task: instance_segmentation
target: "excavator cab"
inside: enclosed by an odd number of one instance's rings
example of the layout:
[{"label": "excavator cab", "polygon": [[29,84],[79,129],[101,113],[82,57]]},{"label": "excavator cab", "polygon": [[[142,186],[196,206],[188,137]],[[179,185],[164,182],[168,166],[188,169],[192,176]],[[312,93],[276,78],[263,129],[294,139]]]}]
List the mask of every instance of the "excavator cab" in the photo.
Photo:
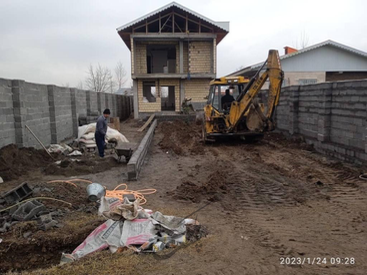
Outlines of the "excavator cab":
[{"label": "excavator cab", "polygon": [[[231,103],[233,101],[236,100],[242,90],[246,86],[249,81],[247,78],[241,77],[222,77],[222,78],[211,81],[210,86],[209,94],[207,104],[210,105],[219,112],[228,113],[230,109]],[[231,101],[227,100],[224,100],[228,97],[234,99]],[[226,92],[228,91],[229,96],[226,97]]]},{"label": "excavator cab", "polygon": [[[262,136],[264,132],[274,130],[275,126],[273,121],[273,117],[275,109],[278,104],[283,78],[278,51],[270,49],[268,58],[253,77],[250,79],[243,77],[224,77],[216,79],[210,82],[210,87],[207,104],[204,107],[202,135],[204,141],[214,140],[218,137],[233,136],[237,136],[249,138]],[[263,86],[268,79],[269,83],[268,93],[264,96],[266,104],[259,99],[259,93]]]}]

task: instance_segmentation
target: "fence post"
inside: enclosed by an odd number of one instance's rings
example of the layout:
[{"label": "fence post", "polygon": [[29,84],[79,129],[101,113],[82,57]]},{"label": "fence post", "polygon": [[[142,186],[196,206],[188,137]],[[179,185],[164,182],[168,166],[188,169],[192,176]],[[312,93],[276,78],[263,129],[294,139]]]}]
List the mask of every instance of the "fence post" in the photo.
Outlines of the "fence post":
[{"label": "fence post", "polygon": [[50,124],[51,140],[51,144],[56,144],[57,142],[57,136],[56,117],[55,102],[54,95],[55,85],[47,85],[48,97],[49,110],[50,118]]},{"label": "fence post", "polygon": [[299,102],[299,96],[301,88],[301,86],[298,86],[296,90],[292,91],[293,90],[290,90],[289,103],[289,132],[291,135],[295,134],[299,132],[298,126],[298,122]]},{"label": "fence post", "polygon": [[74,88],[70,88],[71,100],[71,104],[72,118],[73,132],[73,136],[76,137],[78,136],[78,121],[76,105],[76,89]]},{"label": "fence post", "polygon": [[15,137],[15,141],[17,146],[19,147],[23,147],[24,145],[25,126],[24,117],[26,114],[26,110],[24,107],[22,100],[22,95],[24,92],[24,87],[25,81],[23,80],[12,80],[12,87],[13,109],[14,119]]},{"label": "fence post", "polygon": [[321,98],[321,102],[320,107],[318,111],[318,133],[317,140],[323,142],[330,141],[331,119],[332,96],[333,88],[336,88],[337,83],[333,83],[328,87],[327,87],[323,90],[323,94]]}]

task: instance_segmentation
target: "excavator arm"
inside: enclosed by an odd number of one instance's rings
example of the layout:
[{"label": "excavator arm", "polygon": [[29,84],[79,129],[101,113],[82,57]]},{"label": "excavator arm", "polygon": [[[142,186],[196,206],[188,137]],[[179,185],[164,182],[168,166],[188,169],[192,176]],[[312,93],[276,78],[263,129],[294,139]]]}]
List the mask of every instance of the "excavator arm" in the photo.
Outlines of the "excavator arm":
[{"label": "excavator arm", "polygon": [[[251,107],[256,112],[263,123],[265,125],[269,128],[273,128],[272,118],[275,108],[278,104],[283,78],[283,72],[281,68],[278,51],[276,50],[270,50],[267,60],[243,90],[236,100],[232,102],[229,114],[227,120],[228,131],[230,132],[234,131],[245,115]],[[268,96],[267,109],[265,113],[262,112],[256,100],[255,101],[257,95],[263,86],[268,78],[270,83]],[[260,75],[260,72],[267,63],[267,68],[265,72]]]}]

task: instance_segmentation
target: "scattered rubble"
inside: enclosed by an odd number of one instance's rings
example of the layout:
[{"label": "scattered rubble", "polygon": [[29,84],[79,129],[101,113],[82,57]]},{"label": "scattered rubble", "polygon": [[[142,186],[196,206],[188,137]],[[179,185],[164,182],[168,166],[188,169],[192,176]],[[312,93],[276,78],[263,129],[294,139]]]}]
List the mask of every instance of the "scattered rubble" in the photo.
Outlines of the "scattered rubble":
[{"label": "scattered rubble", "polygon": [[[74,186],[70,184],[57,182],[53,183],[45,183],[42,182],[32,185],[24,183],[4,194],[16,194],[26,186],[29,195],[25,197],[16,196],[14,200],[0,199],[0,211],[5,209],[19,201],[23,203],[5,211],[0,212],[0,231],[2,242],[0,249],[0,273],[13,269],[18,270],[31,269],[35,267],[47,266],[58,263],[59,255],[63,252],[76,246],[81,240],[85,238],[90,231],[100,223],[100,219],[95,215],[98,209],[96,203],[89,202],[85,196],[85,187],[78,184]],[[67,202],[71,204],[64,203],[60,201],[42,199],[42,197],[47,198],[53,198]]]}]

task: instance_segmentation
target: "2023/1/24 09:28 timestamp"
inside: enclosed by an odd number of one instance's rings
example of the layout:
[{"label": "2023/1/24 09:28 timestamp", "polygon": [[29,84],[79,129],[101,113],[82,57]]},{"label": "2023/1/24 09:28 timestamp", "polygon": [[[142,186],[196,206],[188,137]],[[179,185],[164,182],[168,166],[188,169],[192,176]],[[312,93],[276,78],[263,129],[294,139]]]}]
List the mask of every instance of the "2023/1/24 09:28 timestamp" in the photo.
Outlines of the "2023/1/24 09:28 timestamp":
[{"label": "2023/1/24 09:28 timestamp", "polygon": [[323,264],[340,265],[352,265],[356,264],[356,259],[353,257],[329,257],[331,258],[325,257],[281,257],[280,260],[280,264],[283,265],[319,265]]}]

